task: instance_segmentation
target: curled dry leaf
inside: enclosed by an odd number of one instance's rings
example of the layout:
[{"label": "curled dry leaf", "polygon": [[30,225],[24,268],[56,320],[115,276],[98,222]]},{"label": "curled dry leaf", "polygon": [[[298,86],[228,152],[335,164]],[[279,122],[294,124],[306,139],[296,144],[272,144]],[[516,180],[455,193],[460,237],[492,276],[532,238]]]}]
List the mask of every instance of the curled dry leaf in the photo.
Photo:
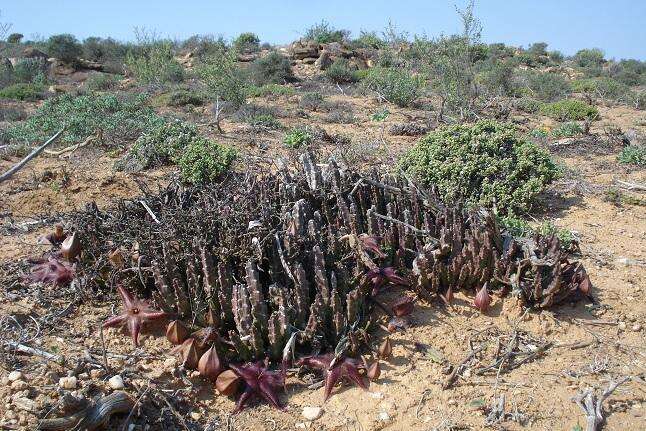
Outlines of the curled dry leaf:
[{"label": "curled dry leaf", "polygon": [[63,257],[69,261],[71,261],[76,258],[80,254],[81,250],[81,246],[79,237],[76,232],[69,236],[62,242],[60,251]]},{"label": "curled dry leaf", "polygon": [[379,358],[382,359],[388,359],[392,354],[392,345],[389,337],[386,337],[384,341],[382,343],[379,348]]},{"label": "curled dry leaf", "polygon": [[415,298],[404,296],[395,301],[391,307],[394,315],[400,317],[406,316],[411,314],[414,308]]},{"label": "curled dry leaf", "polygon": [[217,375],[215,386],[219,393],[223,395],[228,396],[234,395],[237,391],[241,379],[234,371],[230,370],[226,370]]},{"label": "curled dry leaf", "polygon": [[380,365],[378,360],[376,361],[370,365],[367,371],[367,377],[372,381],[376,380],[380,377],[381,373],[381,370]]},{"label": "curled dry leaf", "polygon": [[491,302],[491,298],[487,291],[487,284],[486,282],[476,295],[474,302],[474,306],[478,309],[483,313],[487,311],[489,307]]},{"label": "curled dry leaf", "polygon": [[171,350],[171,353],[179,354],[182,360],[184,366],[188,369],[195,369],[198,365],[200,357],[201,356],[196,343],[195,339],[191,338],[187,338],[182,344],[177,346]]},{"label": "curled dry leaf", "polygon": [[198,370],[201,375],[209,380],[215,381],[218,376],[222,371],[220,359],[214,346],[212,346],[202,355],[198,363]]},{"label": "curled dry leaf", "polygon": [[177,345],[182,344],[190,335],[189,331],[186,327],[180,320],[175,320],[170,322],[167,328],[166,333],[167,338],[172,344]]},{"label": "curled dry leaf", "polygon": [[111,263],[115,268],[120,269],[124,268],[125,266],[125,259],[120,249],[116,248],[118,249],[115,249],[109,253],[108,258]]}]

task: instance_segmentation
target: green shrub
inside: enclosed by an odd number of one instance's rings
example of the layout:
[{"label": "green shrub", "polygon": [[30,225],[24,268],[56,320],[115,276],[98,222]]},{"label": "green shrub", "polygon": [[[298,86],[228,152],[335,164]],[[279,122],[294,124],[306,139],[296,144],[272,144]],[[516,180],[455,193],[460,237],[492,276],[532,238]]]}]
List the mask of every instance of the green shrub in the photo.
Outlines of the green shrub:
[{"label": "green shrub", "polygon": [[185,78],[185,72],[182,66],[174,57],[173,46],[171,42],[167,41],[158,41],[143,45],[139,49],[131,51],[127,54],[125,63],[127,68],[138,81],[145,84],[153,84],[160,85],[168,83],[177,83],[182,82]]},{"label": "green shrub", "polygon": [[631,91],[626,95],[627,103],[632,106],[636,109],[641,110],[646,109],[646,90],[638,90],[636,91]]},{"label": "green shrub", "polygon": [[6,87],[0,90],[0,98],[26,101],[34,101],[42,99],[44,89],[42,85],[29,83],[18,83]]},{"label": "green shrub", "polygon": [[352,41],[352,45],[357,48],[385,49],[387,47],[387,43],[382,39],[378,36],[376,32],[371,32],[361,31],[360,36],[356,39]]},{"label": "green shrub", "polygon": [[516,108],[524,112],[533,114],[538,112],[543,104],[543,103],[537,100],[530,97],[522,97],[517,99],[514,99],[513,103]]},{"label": "green shrub", "polygon": [[646,146],[630,145],[623,148],[618,157],[619,162],[625,164],[631,164],[636,165],[642,167],[646,167]]},{"label": "green shrub", "polygon": [[574,55],[573,59],[576,65],[583,68],[598,68],[602,66],[605,61],[603,51],[597,48],[590,49],[584,49],[580,50]]},{"label": "green shrub", "polygon": [[490,97],[503,96],[510,96],[514,94],[516,89],[513,80],[513,67],[508,63],[500,61],[487,61],[480,64],[480,71],[476,77],[478,85],[482,88],[482,92]]},{"label": "green shrub", "polygon": [[7,37],[6,41],[11,44],[16,44],[20,43],[24,35],[20,33],[12,33]]},{"label": "green shrub", "polygon": [[363,81],[362,84],[366,89],[377,93],[382,98],[401,107],[405,107],[409,106],[420,96],[423,85],[423,81],[420,77],[414,76],[407,70],[399,68],[387,68],[375,67],[370,69]]},{"label": "green shrub", "polygon": [[146,106],[144,98],[120,98],[112,94],[104,94],[92,93],[87,95],[77,97],[67,94],[45,101],[28,120],[7,130],[10,142],[17,143],[27,142],[32,143],[42,142],[66,125],[66,132],[61,136],[60,141],[67,144],[73,144],[81,142],[101,130],[107,142],[116,143],[138,138],[140,132],[159,120],[152,109]]},{"label": "green shrub", "polygon": [[104,91],[109,90],[115,87],[120,80],[114,75],[106,73],[95,73],[90,75],[85,82],[87,89],[91,91]]},{"label": "green shrub", "polygon": [[233,47],[236,52],[243,53],[250,53],[259,51],[260,47],[260,40],[258,36],[254,33],[249,32],[245,32],[240,34],[233,42]]},{"label": "green shrub", "polygon": [[622,60],[610,68],[610,76],[623,84],[630,86],[645,85],[646,83],[646,61],[642,61],[631,59],[627,60]]},{"label": "green shrub", "polygon": [[312,26],[306,31],[304,38],[307,40],[315,41],[316,43],[323,44],[334,42],[345,42],[351,33],[347,30],[338,30],[331,26],[327,21],[324,20],[319,23]]},{"label": "green shrub", "polygon": [[251,115],[246,118],[246,122],[250,125],[254,127],[259,127],[271,129],[280,129],[283,127],[279,121],[271,114],[254,114],[256,115]]},{"label": "green shrub", "polygon": [[325,109],[326,103],[325,99],[321,93],[317,92],[309,92],[302,95],[299,102],[299,107],[303,109],[314,111],[321,111]]},{"label": "green shrub", "polygon": [[236,159],[236,154],[235,150],[204,138],[199,137],[192,140],[177,159],[177,163],[179,167],[182,179],[187,182],[199,184],[215,180],[222,174],[228,170],[231,164]]},{"label": "green shrub", "polygon": [[597,108],[590,105],[582,101],[574,99],[568,99],[552,103],[548,103],[543,105],[540,110],[542,114],[562,122],[563,121],[595,120],[599,118],[599,114]]},{"label": "green shrub", "polygon": [[568,247],[572,242],[576,242],[577,240],[573,232],[567,229],[557,227],[551,221],[546,221],[535,227],[532,227],[526,220],[513,216],[505,216],[498,219],[500,225],[515,237],[530,238],[537,234],[544,236],[549,236],[554,235],[558,237],[563,247]]},{"label": "green shrub", "polygon": [[355,82],[358,80],[357,71],[351,67],[348,60],[344,58],[337,58],[325,71],[325,76],[333,82],[339,84]]},{"label": "green shrub", "polygon": [[628,86],[608,77],[602,77],[600,78],[590,78],[577,80],[572,83],[572,88],[578,92],[590,94],[605,99],[617,101],[625,101],[630,90]]},{"label": "green shrub", "polygon": [[199,92],[183,88],[179,88],[162,94],[153,99],[152,102],[153,106],[170,106],[177,107],[190,105],[197,106],[201,106],[205,104],[207,100],[206,96]]},{"label": "green shrub", "polygon": [[416,176],[428,185],[436,186],[445,200],[452,202],[461,201],[470,206],[495,207],[500,215],[525,213],[535,201],[536,196],[544,190],[545,186],[553,181],[557,175],[557,169],[549,154],[530,142],[519,139],[513,126],[490,120],[484,120],[471,125],[459,125],[447,126],[432,132],[420,141],[400,159],[400,165],[403,170]]},{"label": "green shrub", "polygon": [[267,85],[257,86],[253,85],[249,86],[248,91],[248,95],[251,97],[284,96],[294,95],[297,92],[293,88],[288,86],[275,84],[265,84]]},{"label": "green shrub", "polygon": [[47,71],[48,65],[46,60],[39,58],[25,58],[20,60],[14,65],[13,70],[14,80],[18,82],[27,83],[35,83],[44,84],[47,80]]},{"label": "green shrub", "polygon": [[583,129],[578,123],[572,122],[568,122],[559,125],[551,131],[551,136],[555,138],[568,138],[580,135],[583,133]]},{"label": "green shrub", "polygon": [[74,36],[70,34],[61,34],[57,35],[54,35],[49,38],[46,44],[46,50],[49,55],[66,63],[72,64],[77,61],[78,57],[82,55],[82,47]]},{"label": "green shrub", "polygon": [[115,165],[117,169],[128,171],[134,171],[167,165],[180,157],[184,149],[188,147],[190,143],[199,138],[198,132],[196,126],[179,120],[171,121],[160,121],[145,130],[139,137],[131,147],[122,160]]},{"label": "green shrub", "polygon": [[102,63],[119,61],[120,62],[124,61],[128,51],[128,46],[111,38],[89,37],[83,41],[82,49],[83,51],[83,58]]},{"label": "green shrub", "polygon": [[290,60],[284,56],[276,52],[272,52],[266,56],[256,59],[249,67],[250,76],[253,84],[260,86],[268,84],[282,84],[293,81],[294,77],[291,66]]},{"label": "green shrub", "polygon": [[283,142],[288,148],[297,149],[311,144],[314,138],[311,132],[305,127],[295,127],[288,132],[285,136]]},{"label": "green shrub", "polygon": [[199,60],[221,51],[228,49],[228,43],[221,35],[217,38],[209,35],[193,35],[182,43],[182,48],[193,53]]},{"label": "green shrub", "polygon": [[547,72],[540,72],[531,70],[527,70],[520,73],[517,79],[525,87],[527,95],[543,101],[554,101],[562,99],[571,93],[571,89],[568,79],[561,75]]}]

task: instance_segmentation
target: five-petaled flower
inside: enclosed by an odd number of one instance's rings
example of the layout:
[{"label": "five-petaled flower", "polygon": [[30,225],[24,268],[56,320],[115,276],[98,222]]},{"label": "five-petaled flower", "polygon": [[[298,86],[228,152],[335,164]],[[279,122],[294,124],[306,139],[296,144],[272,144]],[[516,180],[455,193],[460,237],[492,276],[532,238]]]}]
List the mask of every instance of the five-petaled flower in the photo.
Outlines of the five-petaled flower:
[{"label": "five-petaled flower", "polygon": [[284,376],[281,372],[268,370],[268,362],[259,361],[257,362],[250,362],[243,365],[239,365],[229,364],[230,369],[243,379],[245,383],[245,388],[237,402],[235,412],[236,413],[242,410],[250,399],[257,396],[262,398],[278,409],[282,410],[286,409],[280,403],[275,390],[284,386]]},{"label": "five-petaled flower", "polygon": [[360,373],[361,370],[366,371],[365,365],[356,359],[344,357],[335,359],[334,354],[324,354],[326,355],[312,356],[299,359],[297,365],[318,369],[323,371],[325,380],[324,402],[328,399],[334,386],[341,380],[348,380],[355,383],[366,391],[369,387]]},{"label": "five-petaled flower", "polygon": [[121,286],[117,286],[119,292],[122,298],[123,304],[123,313],[119,315],[109,318],[103,325],[104,328],[126,325],[133,339],[135,345],[139,346],[139,334],[143,326],[146,322],[164,318],[167,317],[167,313],[151,309],[147,302],[134,297],[126,290]]},{"label": "five-petaled flower", "polygon": [[394,285],[401,285],[405,286],[409,284],[406,279],[396,274],[394,267],[386,267],[384,268],[375,268],[368,271],[365,276],[366,280],[372,285],[372,289],[371,296],[377,296],[381,289],[386,283],[390,283]]}]

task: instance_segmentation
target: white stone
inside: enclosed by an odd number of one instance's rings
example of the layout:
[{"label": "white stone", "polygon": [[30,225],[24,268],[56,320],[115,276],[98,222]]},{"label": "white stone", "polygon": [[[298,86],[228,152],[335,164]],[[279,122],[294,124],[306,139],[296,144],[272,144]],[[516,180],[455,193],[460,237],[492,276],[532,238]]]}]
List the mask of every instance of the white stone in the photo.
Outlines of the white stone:
[{"label": "white stone", "polygon": [[18,380],[22,380],[23,378],[23,374],[19,371],[12,371],[8,376],[8,380],[11,382]]},{"label": "white stone", "polygon": [[21,380],[16,380],[11,383],[11,389],[15,391],[20,391],[24,390],[28,388],[28,384],[25,381]]},{"label": "white stone", "polygon": [[380,412],[378,415],[378,420],[382,422],[386,422],[390,420],[390,417],[388,413],[386,412]]},{"label": "white stone", "polygon": [[624,323],[623,321],[618,323],[618,328],[619,330],[624,331],[626,330],[626,326],[627,326],[625,322]]},{"label": "white stone", "polygon": [[70,377],[61,377],[59,380],[59,386],[64,389],[75,389],[77,386],[77,379],[74,375]]},{"label": "white stone", "polygon": [[322,415],[324,411],[321,407],[311,406],[307,406],[303,408],[302,415],[305,419],[312,421],[317,419]]},{"label": "white stone", "polygon": [[115,375],[108,380],[108,383],[111,388],[115,390],[123,389],[125,385],[123,380],[121,376],[119,375]]},{"label": "white stone", "polygon": [[197,421],[198,420],[201,418],[201,414],[199,412],[193,411],[195,412],[191,412],[190,415],[192,419]]},{"label": "white stone", "polygon": [[639,324],[634,324],[636,325],[633,325],[631,329],[636,332],[639,332],[642,328],[643,327]]},{"label": "white stone", "polygon": [[21,397],[14,400],[13,404],[18,410],[30,412],[35,412],[36,410],[36,402],[30,399],[23,397]]}]

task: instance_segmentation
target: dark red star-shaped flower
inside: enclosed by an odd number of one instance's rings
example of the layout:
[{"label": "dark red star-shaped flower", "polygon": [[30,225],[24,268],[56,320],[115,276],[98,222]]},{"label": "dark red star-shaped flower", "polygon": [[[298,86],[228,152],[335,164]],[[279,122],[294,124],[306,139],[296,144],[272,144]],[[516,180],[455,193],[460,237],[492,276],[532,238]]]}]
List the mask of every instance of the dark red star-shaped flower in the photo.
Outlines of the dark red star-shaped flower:
[{"label": "dark red star-shaped flower", "polygon": [[28,278],[32,281],[47,283],[52,283],[55,285],[66,285],[73,280],[75,271],[74,267],[64,262],[61,262],[55,258],[50,256],[47,261],[41,261],[32,268]]},{"label": "dark red star-shaped flower", "polygon": [[229,367],[239,376],[245,381],[245,388],[237,402],[235,412],[236,413],[242,410],[251,398],[258,396],[262,398],[278,409],[282,410],[286,409],[280,403],[275,390],[284,386],[284,376],[281,372],[268,370],[268,365],[266,361],[259,361],[257,362],[250,362],[243,365],[238,365],[230,364]]},{"label": "dark red star-shaped flower", "polygon": [[366,280],[372,285],[372,291],[371,296],[377,296],[381,289],[386,283],[390,283],[394,285],[408,285],[406,279],[396,274],[394,267],[387,267],[385,268],[377,268],[369,270],[365,275]]},{"label": "dark red star-shaped flower", "polygon": [[147,302],[134,297],[126,290],[122,286],[118,286],[117,288],[122,298],[123,304],[123,313],[119,315],[109,318],[103,325],[104,328],[126,325],[133,339],[135,345],[139,346],[139,334],[145,322],[156,320],[167,317],[167,313],[158,311],[151,309]]},{"label": "dark red star-shaped flower", "polygon": [[297,365],[322,370],[324,374],[325,382],[324,402],[328,399],[334,386],[340,381],[344,380],[353,382],[366,391],[369,387],[360,373],[361,370],[366,370],[364,364],[357,360],[352,358],[338,358],[336,361],[334,354],[324,354],[326,355],[313,356],[302,358],[297,362]]}]

